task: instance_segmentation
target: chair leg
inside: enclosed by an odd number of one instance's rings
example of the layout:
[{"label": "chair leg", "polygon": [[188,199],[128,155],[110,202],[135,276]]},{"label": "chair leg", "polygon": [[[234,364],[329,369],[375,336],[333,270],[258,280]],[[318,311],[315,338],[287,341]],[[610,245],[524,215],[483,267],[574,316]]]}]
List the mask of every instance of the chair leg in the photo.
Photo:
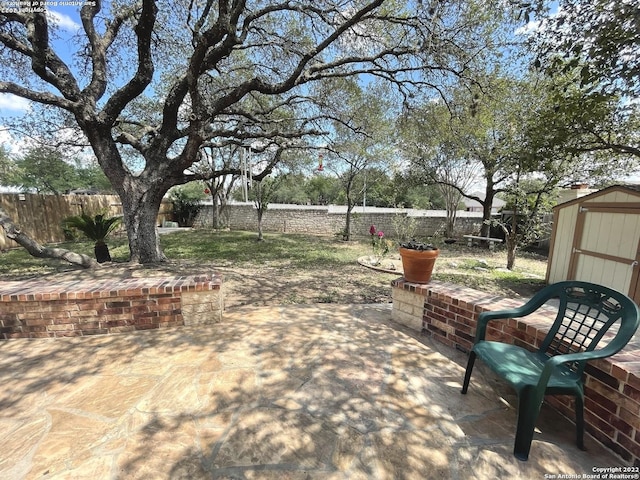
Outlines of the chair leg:
[{"label": "chair leg", "polygon": [[463,385],[461,392],[462,394],[466,394],[468,389],[469,384],[472,371],[475,363],[476,355],[473,349],[469,354],[469,358],[464,378]]},{"label": "chair leg", "polygon": [[584,444],[584,399],[582,394],[576,394],[575,397],[576,426],[577,445],[580,450],[586,450]]},{"label": "chair leg", "polygon": [[535,425],[538,417],[544,395],[536,395],[535,387],[525,388],[518,393],[518,407],[516,435],[514,449],[514,456],[519,460],[524,461],[528,460],[528,458],[535,429]]}]

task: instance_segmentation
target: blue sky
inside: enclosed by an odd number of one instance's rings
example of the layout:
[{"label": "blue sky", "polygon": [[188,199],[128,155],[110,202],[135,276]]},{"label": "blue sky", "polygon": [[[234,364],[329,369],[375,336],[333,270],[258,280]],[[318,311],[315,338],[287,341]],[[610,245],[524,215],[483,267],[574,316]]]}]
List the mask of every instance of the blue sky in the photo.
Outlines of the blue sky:
[{"label": "blue sky", "polygon": [[[69,37],[77,32],[81,27],[79,15],[80,6],[61,5],[56,7],[47,7],[47,12],[51,21],[55,22],[59,27],[61,39],[55,41],[56,46],[61,48],[56,51],[62,55],[65,62],[70,62],[71,58],[71,52],[68,46]],[[10,114],[21,115],[29,110],[29,101],[9,94],[0,94],[0,111],[4,115]],[[63,3],[61,2],[50,2],[53,3]]]},{"label": "blue sky", "polygon": [[[80,17],[79,16],[80,6],[59,5],[56,7],[47,7],[47,12],[50,19],[58,25],[60,39],[55,41],[57,51],[71,67],[72,52],[69,47],[70,37],[81,29]],[[0,93],[0,115],[5,117],[16,116],[22,116],[29,113],[30,108],[30,103],[28,100],[9,94]],[[18,154],[24,149],[26,140],[17,138],[2,128],[0,123],[0,144],[4,145],[12,153]],[[53,3],[63,3],[61,2],[50,2]]]},{"label": "blue sky", "polygon": [[[80,5],[63,5],[59,2],[49,2],[56,5],[47,7],[47,13],[51,21],[57,24],[60,38],[54,42],[57,52],[68,65],[72,68],[73,44],[70,37],[82,30],[79,14]],[[8,94],[0,94],[0,116],[21,116],[27,114],[30,108],[30,101]],[[25,145],[22,140],[16,138],[3,129],[0,122],[0,144],[7,146],[12,153],[18,153],[23,150]],[[531,34],[538,26],[537,22],[530,22],[527,26],[520,29],[518,33]],[[111,2],[107,1],[102,4],[103,11],[109,11]],[[552,2],[552,11],[557,10],[557,2]],[[64,1],[68,3],[81,3],[73,0]],[[639,176],[633,180],[640,180]]]}]

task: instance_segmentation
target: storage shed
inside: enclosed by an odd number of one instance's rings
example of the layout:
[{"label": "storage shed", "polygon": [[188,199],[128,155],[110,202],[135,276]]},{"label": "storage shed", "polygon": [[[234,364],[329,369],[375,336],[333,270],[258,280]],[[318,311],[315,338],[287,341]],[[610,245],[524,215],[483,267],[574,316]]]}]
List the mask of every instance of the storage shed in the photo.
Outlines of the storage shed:
[{"label": "storage shed", "polygon": [[550,283],[573,279],[592,282],[605,285],[627,294],[640,304],[640,186],[613,186],[555,206],[546,281]]}]

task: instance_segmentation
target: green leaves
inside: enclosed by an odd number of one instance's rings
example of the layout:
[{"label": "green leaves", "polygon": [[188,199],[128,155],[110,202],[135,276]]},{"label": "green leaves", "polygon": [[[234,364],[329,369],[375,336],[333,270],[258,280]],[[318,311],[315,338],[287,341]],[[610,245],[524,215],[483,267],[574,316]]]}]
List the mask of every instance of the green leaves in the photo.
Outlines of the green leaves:
[{"label": "green leaves", "polygon": [[[574,68],[581,68],[579,78],[580,86],[620,93],[631,97],[640,94],[640,42],[638,18],[640,18],[640,4],[634,0],[565,0],[559,2],[559,9],[553,13],[542,14],[543,27],[538,30],[534,42],[538,57],[536,68],[541,68],[552,74],[560,72],[565,74]],[[558,63],[558,57],[563,60]]]},{"label": "green leaves", "polygon": [[63,225],[68,228],[74,228],[80,231],[89,239],[97,243],[103,243],[110,233],[117,228],[121,221],[121,217],[107,217],[103,214],[99,214],[92,216],[85,214],[68,217],[63,221]]}]

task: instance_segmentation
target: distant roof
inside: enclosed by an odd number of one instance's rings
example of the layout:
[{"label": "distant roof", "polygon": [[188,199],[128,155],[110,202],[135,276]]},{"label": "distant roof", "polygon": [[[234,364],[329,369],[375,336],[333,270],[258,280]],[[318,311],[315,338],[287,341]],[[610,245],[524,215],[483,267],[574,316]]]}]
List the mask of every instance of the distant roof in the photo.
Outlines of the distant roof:
[{"label": "distant roof", "polygon": [[624,188],[640,192],[640,184],[627,184],[623,185],[618,185]]},{"label": "distant roof", "polygon": [[553,209],[563,208],[574,204],[579,203],[584,201],[607,193],[611,191],[618,190],[626,191],[631,192],[635,195],[640,194],[640,184],[620,184],[618,185],[613,185],[566,202],[556,205]]},{"label": "distant roof", "polygon": [[[468,208],[478,208],[482,206],[479,201],[463,197],[462,201],[466,206]],[[506,202],[500,198],[494,197],[492,204],[492,208],[501,208],[505,206]],[[485,195],[483,194],[479,194],[473,193],[472,195],[476,196],[480,198],[484,199]]]}]

